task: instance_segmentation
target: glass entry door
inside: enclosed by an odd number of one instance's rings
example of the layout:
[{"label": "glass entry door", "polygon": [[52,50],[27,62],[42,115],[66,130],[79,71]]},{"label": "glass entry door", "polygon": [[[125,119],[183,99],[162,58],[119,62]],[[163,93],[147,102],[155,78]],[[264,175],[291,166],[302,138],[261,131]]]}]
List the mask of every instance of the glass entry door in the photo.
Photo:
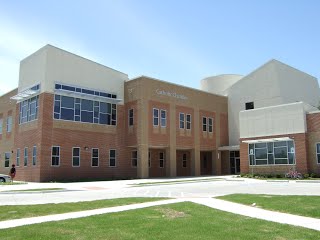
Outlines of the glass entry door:
[{"label": "glass entry door", "polygon": [[230,173],[233,174],[240,174],[240,156],[239,151],[230,151]]}]

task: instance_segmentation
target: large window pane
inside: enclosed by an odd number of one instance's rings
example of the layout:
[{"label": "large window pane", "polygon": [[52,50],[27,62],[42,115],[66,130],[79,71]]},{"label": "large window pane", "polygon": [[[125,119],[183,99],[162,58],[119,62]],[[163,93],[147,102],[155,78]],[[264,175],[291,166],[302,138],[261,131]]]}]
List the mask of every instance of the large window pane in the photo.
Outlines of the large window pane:
[{"label": "large window pane", "polygon": [[89,111],[93,111],[93,101],[89,100],[82,99],[81,102],[81,110]]},{"label": "large window pane", "polygon": [[288,159],[287,158],[285,159],[275,159],[275,164],[288,164]]},{"label": "large window pane", "polygon": [[255,148],[266,148],[266,146],[267,148],[266,143],[256,143],[255,146]]},{"label": "large window pane", "polygon": [[74,107],[74,99],[73,97],[61,96],[61,107],[68,108],[69,108],[73,109]]},{"label": "large window pane", "polygon": [[288,156],[289,164],[295,164],[294,155],[294,153],[288,153]]},{"label": "large window pane", "polygon": [[261,148],[263,149],[256,149],[255,152],[255,156],[256,160],[261,159],[267,159],[267,149],[265,148]]},{"label": "large window pane", "polygon": [[274,154],[275,158],[287,158],[287,147],[276,147],[278,148],[274,148]]},{"label": "large window pane", "polygon": [[278,142],[274,142],[274,147],[276,147],[287,146],[287,142],[285,141],[280,141]]},{"label": "large window pane", "polygon": [[268,153],[273,153],[273,142],[268,142],[267,145],[268,149]]},{"label": "large window pane", "polygon": [[60,118],[66,120],[72,120],[73,122],[74,118],[74,110],[72,109],[61,108],[61,114]]},{"label": "large window pane", "polygon": [[268,154],[268,164],[274,164],[274,158],[273,154]]},{"label": "large window pane", "polygon": [[93,112],[81,111],[81,121],[84,122],[93,123]]},{"label": "large window pane", "polygon": [[266,165],[268,163],[267,160],[260,160],[256,159],[256,165]]}]

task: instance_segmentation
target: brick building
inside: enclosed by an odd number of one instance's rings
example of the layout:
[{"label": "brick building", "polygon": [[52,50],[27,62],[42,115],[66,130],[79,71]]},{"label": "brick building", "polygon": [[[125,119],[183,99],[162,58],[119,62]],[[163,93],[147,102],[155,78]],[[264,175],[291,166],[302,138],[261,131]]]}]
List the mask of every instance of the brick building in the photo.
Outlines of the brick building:
[{"label": "brick building", "polygon": [[[320,173],[320,130],[320,113],[314,106],[319,102],[319,87],[316,79],[277,61],[273,60],[246,76],[232,75],[222,75],[202,80],[202,91],[143,76],[131,80],[125,74],[55,47],[48,45],[20,62],[19,88],[0,97],[0,173],[8,173],[12,162],[17,166],[17,179],[36,182],[62,180],[163,177],[232,174],[251,172],[263,172],[282,173],[293,167],[304,173],[309,172]],[[288,92],[289,79],[293,84]]]}]

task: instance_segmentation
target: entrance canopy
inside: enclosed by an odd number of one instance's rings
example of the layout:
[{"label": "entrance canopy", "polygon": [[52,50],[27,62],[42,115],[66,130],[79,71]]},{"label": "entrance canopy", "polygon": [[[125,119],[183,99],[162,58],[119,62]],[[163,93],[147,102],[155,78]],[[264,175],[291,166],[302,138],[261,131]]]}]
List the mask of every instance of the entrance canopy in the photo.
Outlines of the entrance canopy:
[{"label": "entrance canopy", "polygon": [[223,146],[218,148],[218,151],[238,151],[240,150],[240,146],[238,145],[235,145],[231,146]]},{"label": "entrance canopy", "polygon": [[292,140],[291,138],[287,137],[283,137],[281,138],[274,138],[262,139],[250,140],[246,140],[242,141],[242,142],[250,144],[253,143],[272,142],[283,141],[287,141]]}]

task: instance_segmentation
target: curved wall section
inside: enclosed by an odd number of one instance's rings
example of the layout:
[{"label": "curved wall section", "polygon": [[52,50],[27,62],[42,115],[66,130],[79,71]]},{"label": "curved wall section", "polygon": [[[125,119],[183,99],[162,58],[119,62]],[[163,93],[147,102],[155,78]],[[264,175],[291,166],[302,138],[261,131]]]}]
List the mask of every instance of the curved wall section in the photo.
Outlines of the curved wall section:
[{"label": "curved wall section", "polygon": [[222,74],[224,75],[219,75],[206,78],[202,80],[201,81],[201,90],[216,94],[227,96],[228,95],[228,91],[231,86],[243,77],[242,75],[232,74]]}]

